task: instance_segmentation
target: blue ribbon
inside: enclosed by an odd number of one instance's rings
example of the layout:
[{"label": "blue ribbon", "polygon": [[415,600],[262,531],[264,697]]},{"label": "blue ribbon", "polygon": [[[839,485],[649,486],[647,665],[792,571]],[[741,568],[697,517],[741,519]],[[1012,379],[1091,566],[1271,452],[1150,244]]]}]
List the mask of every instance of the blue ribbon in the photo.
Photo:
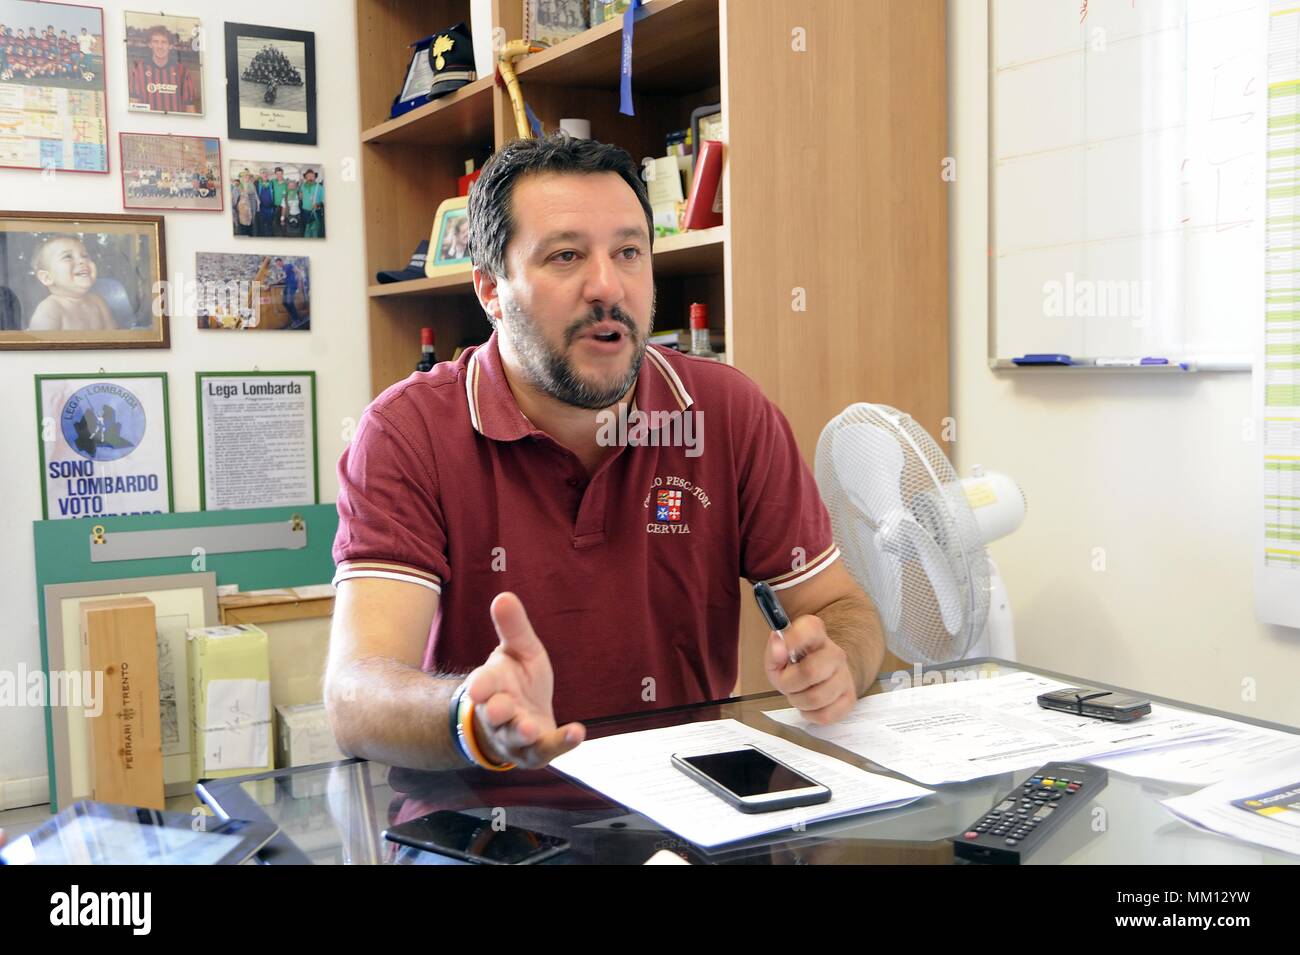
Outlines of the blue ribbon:
[{"label": "blue ribbon", "polygon": [[541,122],[532,110],[525,100],[524,107],[527,121],[534,138],[544,138],[543,126]]},{"label": "blue ribbon", "polygon": [[634,23],[641,11],[641,0],[632,0],[630,7],[624,12],[623,19],[620,75],[620,113],[629,116],[635,116],[632,100],[632,60]]}]

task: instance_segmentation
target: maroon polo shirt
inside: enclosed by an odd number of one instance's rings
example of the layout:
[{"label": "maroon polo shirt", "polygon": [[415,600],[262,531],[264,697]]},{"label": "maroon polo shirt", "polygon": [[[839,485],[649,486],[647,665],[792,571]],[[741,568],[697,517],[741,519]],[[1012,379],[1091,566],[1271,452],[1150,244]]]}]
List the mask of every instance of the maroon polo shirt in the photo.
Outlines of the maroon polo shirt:
[{"label": "maroon polo shirt", "polygon": [[488,342],[390,387],[369,406],[338,465],[340,522],[333,553],[339,580],[380,576],[430,588],[440,595],[422,668],[454,675],[479,667],[499,642],[488,612],[491,599],[504,590],[518,594],[551,660],[555,676],[553,708],[558,723],[728,697],[737,678],[739,613],[742,577],[784,589],[808,579],[838,559],[827,512],[784,416],[745,375],[728,365],[652,346],[645,353],[629,414],[609,421],[606,438],[618,444],[591,477],[576,455],[532,424],[519,409],[504,373],[495,333]]}]

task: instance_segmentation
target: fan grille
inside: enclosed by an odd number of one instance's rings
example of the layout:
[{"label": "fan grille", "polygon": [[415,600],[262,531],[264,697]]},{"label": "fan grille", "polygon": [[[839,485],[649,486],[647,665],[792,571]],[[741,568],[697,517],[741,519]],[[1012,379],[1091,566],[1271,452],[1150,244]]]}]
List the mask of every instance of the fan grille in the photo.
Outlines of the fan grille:
[{"label": "fan grille", "polygon": [[909,662],[940,663],[962,658],[984,630],[989,604],[989,571],[981,535],[958,475],[932,438],[908,415],[885,405],[858,403],[846,409],[826,426],[818,442],[815,465],[816,480],[831,517],[834,536],[851,574],[877,605],[891,651]]}]

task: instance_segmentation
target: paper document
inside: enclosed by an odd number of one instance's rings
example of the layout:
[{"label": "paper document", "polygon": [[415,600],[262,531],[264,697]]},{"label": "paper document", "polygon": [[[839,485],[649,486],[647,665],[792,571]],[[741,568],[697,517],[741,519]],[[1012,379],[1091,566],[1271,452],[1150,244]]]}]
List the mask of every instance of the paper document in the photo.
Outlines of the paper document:
[{"label": "paper document", "polygon": [[251,679],[215,679],[208,684],[205,735],[204,768],[209,771],[259,767],[265,767],[269,761],[270,719],[270,682]]},{"label": "paper document", "polygon": [[1162,804],[1173,814],[1193,826],[1280,851],[1300,855],[1300,756],[1289,754],[1257,768],[1248,775],[1221,782],[1192,794],[1163,800]]},{"label": "paper document", "polygon": [[1287,756],[1300,761],[1300,735],[1224,720],[1223,735],[1211,738],[1205,737],[1182,741],[1153,750],[1092,758],[1090,762],[1113,771],[1131,776],[1189,785],[1205,786],[1252,773],[1261,765]]},{"label": "paper document", "polygon": [[793,708],[766,712],[768,717],[840,746],[926,785],[965,781],[1006,772],[1035,768],[1046,762],[1140,752],[1195,740],[1207,741],[1224,737],[1243,724],[1156,704],[1149,715],[1131,723],[1117,723],[1043,709],[1036,701],[1039,694],[1071,686],[1046,677],[1024,672],[902,689],[861,699],[847,718],[829,727],[810,724]]},{"label": "paper document", "polygon": [[[869,810],[891,809],[930,794],[929,790],[885,776],[866,772],[837,759],[811,750],[729,719],[642,731],[587,741],[553,761],[550,765],[699,846],[710,847],[788,829],[792,831],[815,822]],[[742,813],[670,764],[671,754],[693,755],[731,750],[750,743],[832,789],[831,801],[817,805],[755,814]]]}]

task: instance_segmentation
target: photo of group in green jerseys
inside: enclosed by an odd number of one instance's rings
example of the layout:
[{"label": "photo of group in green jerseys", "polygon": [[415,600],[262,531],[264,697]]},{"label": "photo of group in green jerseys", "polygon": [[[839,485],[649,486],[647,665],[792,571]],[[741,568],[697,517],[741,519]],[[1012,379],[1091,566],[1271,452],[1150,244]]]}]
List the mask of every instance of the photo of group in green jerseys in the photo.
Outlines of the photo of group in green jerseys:
[{"label": "photo of group in green jerseys", "polygon": [[233,232],[234,236],[313,238],[325,238],[325,188],[323,166],[318,163],[297,163],[232,159],[229,163],[229,175]]}]

